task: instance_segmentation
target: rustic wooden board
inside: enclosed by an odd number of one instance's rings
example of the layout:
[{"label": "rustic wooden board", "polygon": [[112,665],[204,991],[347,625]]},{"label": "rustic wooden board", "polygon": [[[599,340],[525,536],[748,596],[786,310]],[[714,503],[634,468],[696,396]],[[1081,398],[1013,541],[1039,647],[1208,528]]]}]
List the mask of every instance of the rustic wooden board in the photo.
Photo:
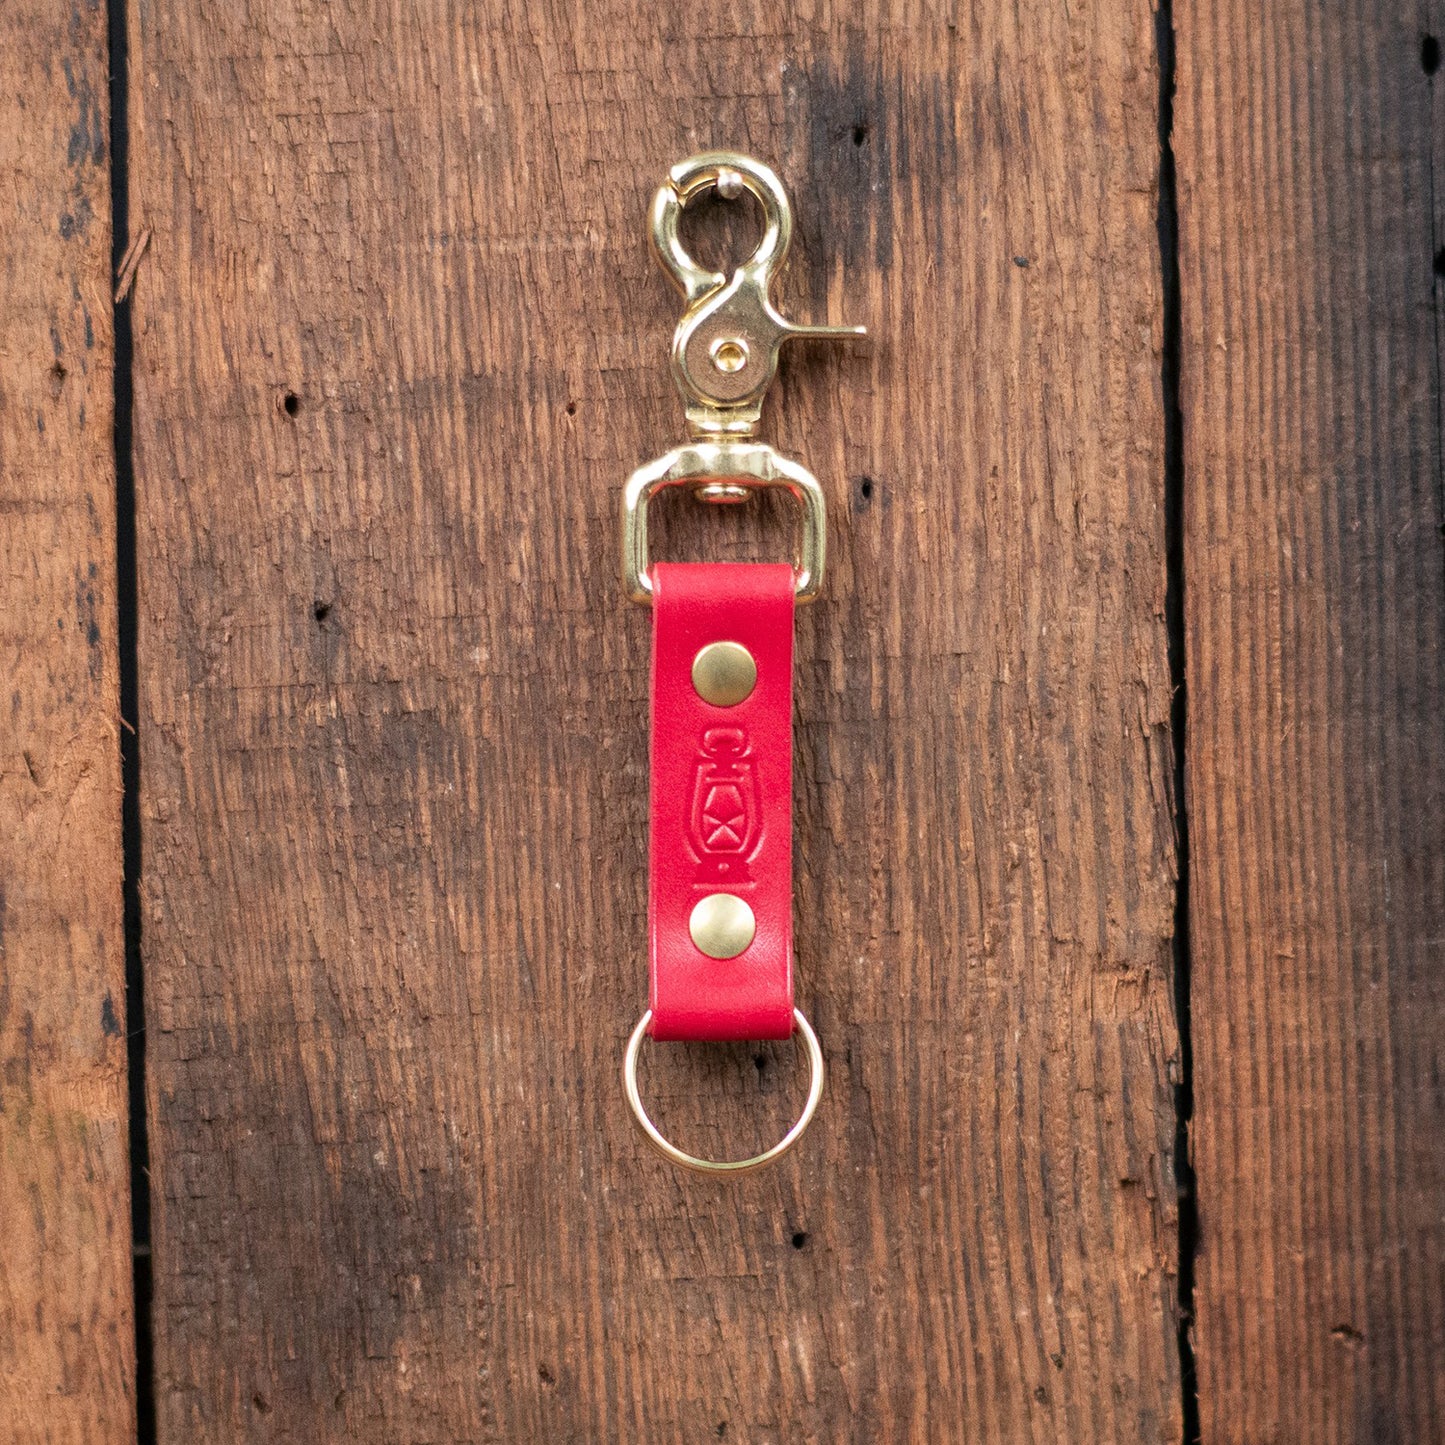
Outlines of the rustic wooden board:
[{"label": "rustic wooden board", "polygon": [[1441,216],[1431,214],[1440,133],[1439,48],[1422,42],[1421,17],[1440,8],[1184,3],[1174,7],[1180,47],[1175,141],[1179,166],[1184,370],[1188,730],[1196,1170],[1201,1211],[1195,1333],[1205,1442],[1416,1442],[1445,1439],[1445,959],[1445,700],[1439,341]]},{"label": "rustic wooden board", "polygon": [[0,1431],[7,1441],[118,1442],[134,1439],[134,1329],[132,1324],[116,615],[106,15],[98,3],[64,8],[16,0],[0,10],[0,463],[0,670],[7,700],[0,735],[0,1228]]},{"label": "rustic wooden board", "polygon": [[[1174,882],[1164,598],[1155,37],[1149,5],[980,7],[951,23],[890,3],[862,30],[843,7],[289,5],[152,2],[132,17],[132,212],[156,231],[135,286],[147,985],[155,1190],[157,1405],[162,1440],[1179,1440],[1169,936]],[[645,248],[643,213],[669,162],[721,142],[773,159],[793,186],[802,223],[786,301],[798,316],[866,321],[882,339],[874,351],[795,356],[770,407],[770,433],[825,478],[834,523],[831,578],[799,626],[797,836],[800,993],[833,1062],[821,1118],[795,1159],[730,1188],[694,1182],[652,1158],[630,1128],[616,1078],[623,1043],[644,1000],[646,614],[621,600],[614,525],[622,478],[681,432],[664,356],[678,304]],[[744,1148],[780,1128],[802,1092],[791,1048],[652,1051],[646,1088],[675,1136],[697,1146]],[[703,515],[685,499],[666,516],[665,555],[778,555],[787,514]]]}]

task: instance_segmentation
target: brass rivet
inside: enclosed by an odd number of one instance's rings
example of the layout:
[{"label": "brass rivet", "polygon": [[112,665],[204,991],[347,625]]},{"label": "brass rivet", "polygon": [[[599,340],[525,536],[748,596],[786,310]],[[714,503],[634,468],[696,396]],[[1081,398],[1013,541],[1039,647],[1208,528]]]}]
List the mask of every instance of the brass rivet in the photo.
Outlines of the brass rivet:
[{"label": "brass rivet", "polygon": [[736,642],[724,641],[708,645],[699,651],[693,662],[691,673],[694,689],[704,701],[723,707],[731,707],[745,700],[753,692],[757,678],[756,664],[748,649]]},{"label": "brass rivet", "polygon": [[749,354],[747,341],[740,337],[722,337],[714,340],[709,349],[709,355],[718,371],[729,375],[737,373],[746,365]]},{"label": "brass rivet", "polygon": [[756,929],[754,912],[747,902],[733,894],[715,893],[700,900],[693,909],[689,921],[691,939],[700,951],[714,959],[730,959],[742,953],[753,941]]}]

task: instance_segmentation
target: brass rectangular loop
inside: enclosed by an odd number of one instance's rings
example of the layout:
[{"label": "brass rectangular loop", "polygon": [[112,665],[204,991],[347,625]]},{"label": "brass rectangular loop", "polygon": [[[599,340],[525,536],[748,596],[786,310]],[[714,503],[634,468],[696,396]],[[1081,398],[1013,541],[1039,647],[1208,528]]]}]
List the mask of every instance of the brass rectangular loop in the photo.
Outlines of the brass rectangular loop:
[{"label": "brass rectangular loop", "polygon": [[657,492],[672,486],[694,486],[706,481],[719,481],[748,490],[783,488],[798,500],[802,509],[800,542],[793,563],[796,579],[795,601],[800,605],[813,601],[821,585],[826,555],[826,504],[820,485],[808,470],[778,454],[771,446],[754,441],[721,440],[685,444],[633,473],[624,489],[622,517],[622,568],[624,588],[633,601],[649,603],[650,593],[647,505]]}]

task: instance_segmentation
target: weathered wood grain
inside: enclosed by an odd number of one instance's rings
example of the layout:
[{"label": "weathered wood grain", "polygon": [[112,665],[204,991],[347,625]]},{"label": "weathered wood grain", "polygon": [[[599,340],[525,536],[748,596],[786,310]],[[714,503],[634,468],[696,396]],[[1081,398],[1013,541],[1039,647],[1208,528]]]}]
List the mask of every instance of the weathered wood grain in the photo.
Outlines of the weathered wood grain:
[{"label": "weathered wood grain", "polygon": [[0,1331],[0,1435],[8,1442],[121,1442],[133,1439],[134,1417],[120,821],[116,612],[106,15],[98,2],[64,8],[16,0],[0,9],[0,645],[5,704],[0,734]]},{"label": "weathered wood grain", "polygon": [[[973,7],[949,21],[897,0],[862,26],[845,6],[219,4],[157,0],[132,12],[132,210],[155,230],[135,287],[147,986],[155,1187],[157,1406],[163,1441],[1178,1440],[1169,955],[1173,877],[1164,596],[1155,38],[1149,5]],[[799,626],[797,832],[800,993],[833,1062],[824,1108],[803,1148],[780,1169],[721,1190],[675,1174],[630,1130],[616,1071],[644,993],[647,617],[619,594],[615,518],[622,479],[681,432],[664,356],[678,302],[645,248],[644,209],[668,163],[724,142],[777,162],[795,192],[801,227],[786,299],[796,315],[866,321],[881,340],[872,351],[794,356],[770,405],[770,434],[824,478],[833,515],[831,579]],[[681,1142],[743,1148],[778,1129],[802,1091],[791,1049],[651,1052],[648,1093]],[[779,555],[787,513],[700,515],[685,498],[666,515],[664,555]]]},{"label": "weathered wood grain", "polygon": [[1184,368],[1188,732],[1196,1165],[1201,1208],[1195,1332],[1204,1441],[1402,1444],[1445,1439],[1445,959],[1445,698],[1442,540],[1439,250],[1445,239],[1435,197],[1442,121],[1438,46],[1422,43],[1440,8],[1183,2],[1175,5],[1179,58],[1175,140],[1179,167]]}]

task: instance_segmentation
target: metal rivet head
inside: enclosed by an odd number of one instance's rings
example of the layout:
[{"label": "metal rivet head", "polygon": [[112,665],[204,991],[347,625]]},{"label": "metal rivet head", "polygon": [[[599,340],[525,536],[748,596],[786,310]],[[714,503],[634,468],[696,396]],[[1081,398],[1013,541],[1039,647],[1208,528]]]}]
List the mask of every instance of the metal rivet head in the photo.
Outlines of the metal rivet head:
[{"label": "metal rivet head", "polygon": [[709,349],[709,356],[718,371],[730,375],[739,371],[746,365],[749,354],[749,348],[746,340],[740,337],[719,337],[713,341]]},{"label": "metal rivet head", "polygon": [[693,662],[691,673],[694,689],[703,700],[718,706],[731,707],[745,700],[753,692],[757,678],[756,663],[747,648],[735,642],[725,641],[711,644],[700,650]]},{"label": "metal rivet head", "polygon": [[753,941],[756,930],[755,915],[747,902],[733,894],[715,893],[700,900],[693,908],[689,922],[690,936],[699,950],[713,959],[730,959],[742,953]]}]

